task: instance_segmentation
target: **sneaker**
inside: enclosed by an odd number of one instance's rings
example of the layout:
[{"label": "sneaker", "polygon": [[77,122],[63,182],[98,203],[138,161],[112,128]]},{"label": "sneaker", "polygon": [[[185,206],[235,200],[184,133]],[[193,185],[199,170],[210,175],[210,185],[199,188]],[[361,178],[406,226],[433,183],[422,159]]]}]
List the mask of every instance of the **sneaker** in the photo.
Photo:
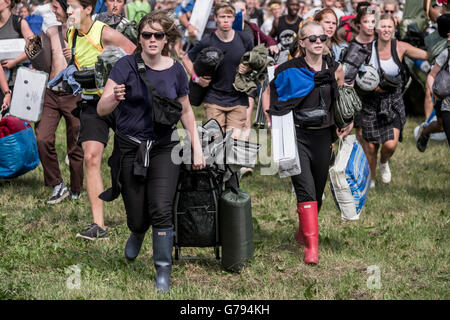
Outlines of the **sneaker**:
[{"label": "sneaker", "polygon": [[76,235],[77,239],[78,237],[93,241],[97,239],[104,239],[108,238],[107,232],[108,230],[107,228],[103,229],[95,223],[88,225],[85,232],[81,232]]},{"label": "sneaker", "polygon": [[62,181],[61,183],[55,186],[54,187],[53,193],[46,203],[49,204],[56,204],[60,202],[68,196],[69,196],[69,191],[64,182]]},{"label": "sneaker", "polygon": [[379,165],[381,177],[382,182],[387,184],[391,182],[391,172],[389,167],[388,162],[384,163],[384,164],[379,161],[378,163]]},{"label": "sneaker", "polygon": [[421,152],[424,152],[426,149],[429,138],[429,135],[425,135],[423,132],[427,125],[425,124],[427,123],[424,123],[420,126],[418,138],[416,144],[417,149]]},{"label": "sneaker", "polygon": [[375,188],[375,180],[371,180],[370,183],[370,189]]},{"label": "sneaker", "polygon": [[74,194],[71,190],[70,193],[70,200],[73,201],[80,199],[81,195],[81,192],[75,193]]}]

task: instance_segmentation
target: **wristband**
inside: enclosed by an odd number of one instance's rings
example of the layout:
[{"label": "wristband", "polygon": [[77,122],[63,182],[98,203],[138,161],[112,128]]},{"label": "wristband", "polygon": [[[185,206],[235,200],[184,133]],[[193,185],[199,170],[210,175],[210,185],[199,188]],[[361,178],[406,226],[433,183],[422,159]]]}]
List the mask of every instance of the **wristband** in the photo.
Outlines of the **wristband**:
[{"label": "wristband", "polygon": [[188,28],[191,24],[192,23],[188,22],[185,27],[186,28]]},{"label": "wristband", "polygon": [[113,97],[115,101],[120,102],[120,101],[116,95],[114,94],[113,93]]},{"label": "wristband", "polygon": [[199,81],[199,77],[194,73],[191,78],[193,79],[191,80],[195,83],[198,83]]}]

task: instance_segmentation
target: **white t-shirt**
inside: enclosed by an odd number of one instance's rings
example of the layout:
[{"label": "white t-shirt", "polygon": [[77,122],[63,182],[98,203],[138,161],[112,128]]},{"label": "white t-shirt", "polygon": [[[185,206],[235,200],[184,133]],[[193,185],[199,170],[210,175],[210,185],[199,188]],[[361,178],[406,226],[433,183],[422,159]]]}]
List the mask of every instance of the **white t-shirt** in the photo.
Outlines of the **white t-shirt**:
[{"label": "white t-shirt", "polygon": [[56,19],[56,15],[52,12],[51,7],[52,6],[48,3],[46,4],[37,6],[33,12],[33,14],[40,15],[43,19],[42,27],[42,31],[45,32],[49,27],[57,25],[57,26],[62,24]]}]

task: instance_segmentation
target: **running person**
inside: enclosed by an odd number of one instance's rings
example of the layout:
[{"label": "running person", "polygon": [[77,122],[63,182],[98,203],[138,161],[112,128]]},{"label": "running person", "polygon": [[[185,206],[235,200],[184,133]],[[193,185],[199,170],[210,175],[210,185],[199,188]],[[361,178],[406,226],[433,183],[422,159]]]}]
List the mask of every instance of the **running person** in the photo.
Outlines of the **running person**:
[{"label": "running person", "polygon": [[[82,98],[79,108],[81,109],[80,118],[80,130],[78,142],[82,146],[84,153],[84,160],[86,175],[86,187],[93,217],[93,224],[89,226],[88,230],[77,234],[77,237],[93,240],[107,236],[107,231],[104,224],[103,203],[98,197],[103,191],[103,183],[100,169],[103,151],[108,141],[109,135],[109,128],[115,129],[115,116],[100,117],[97,113],[96,108],[102,91],[95,89],[83,89]],[[67,0],[68,24],[73,26],[68,30],[67,37],[69,49],[65,51],[67,56],[71,56],[70,52],[75,41],[74,55],[73,59],[78,69],[92,69],[103,48],[108,45],[120,47],[129,55],[135,50],[135,45],[124,36],[100,21],[93,21],[91,17],[94,12],[96,0]]]},{"label": "running person", "polygon": [[[344,83],[344,73],[342,67],[328,55],[323,55],[324,47],[328,37],[320,23],[313,21],[307,21],[302,26],[299,35],[300,56],[280,65],[275,71],[275,77],[270,86],[271,102],[269,113],[273,115],[283,115],[293,110],[296,130],[298,150],[300,160],[301,174],[291,177],[297,199],[297,212],[299,216],[299,227],[295,234],[298,243],[305,246],[304,263],[309,264],[318,264],[318,213],[320,209],[322,196],[328,175],[329,161],[331,154],[331,146],[336,137],[346,137],[352,129],[353,122],[347,127],[340,130],[336,129],[332,111],[333,99],[338,95],[337,88]],[[321,110],[323,115],[319,118],[313,119],[302,116],[306,109],[312,109],[316,111]]]},{"label": "running person", "polygon": [[[169,57],[169,48],[180,36],[173,21],[162,12],[156,11],[143,17],[138,28],[139,34],[136,55],[129,55],[120,59],[112,69],[103,94],[98,105],[98,111],[100,115],[110,114],[118,107],[120,111],[117,121],[116,141],[121,154],[120,159],[120,171],[121,191],[127,213],[127,223],[131,233],[125,248],[125,257],[129,260],[134,260],[139,253],[146,232],[152,224],[153,230],[153,253],[156,270],[156,288],[168,292],[172,265],[173,231],[173,204],[180,167],[171,161],[172,148],[179,142],[171,140],[173,128],[161,125],[152,121],[152,112],[153,104],[149,90],[140,77],[137,65],[137,57],[141,57],[145,64],[146,72],[145,76],[159,95],[178,100],[183,108],[181,119],[182,124],[192,138],[193,156],[193,169],[202,169],[205,164],[193,112],[188,99],[188,81],[183,65]],[[154,145],[147,153],[149,164],[144,177],[136,177],[135,158],[142,145]]]},{"label": "running person", "polygon": [[[380,158],[378,163],[380,170],[381,178],[383,183],[390,183],[391,179],[391,172],[389,166],[388,161],[393,155],[397,147],[401,132],[406,121],[406,116],[402,93],[402,64],[403,58],[406,56],[410,58],[424,60],[428,60],[428,55],[426,51],[414,47],[408,43],[393,39],[395,31],[395,21],[391,14],[382,14],[376,30],[379,39],[372,43],[372,52],[369,64],[373,66],[377,70],[380,75],[380,84],[375,91],[361,97],[362,107],[361,115],[362,137],[365,142],[365,152],[369,163],[371,176],[371,187],[375,186],[375,181],[377,162],[377,153],[380,148]],[[395,79],[399,84],[396,88],[389,86],[383,85],[382,73],[391,79]]]}]

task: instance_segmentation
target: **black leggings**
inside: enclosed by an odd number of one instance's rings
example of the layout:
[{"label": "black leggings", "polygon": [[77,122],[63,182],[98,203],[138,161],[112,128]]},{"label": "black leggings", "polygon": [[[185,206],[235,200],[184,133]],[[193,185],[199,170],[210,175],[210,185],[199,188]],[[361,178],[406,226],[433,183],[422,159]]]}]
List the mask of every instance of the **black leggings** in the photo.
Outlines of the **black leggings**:
[{"label": "black leggings", "polygon": [[179,173],[179,165],[174,164],[171,159],[171,153],[174,145],[173,143],[165,146],[155,146],[150,153],[150,162],[147,174],[147,178],[143,179],[133,175],[133,164],[135,157],[135,153],[128,153],[123,157],[120,178],[122,185],[121,191],[125,206],[127,217],[127,224],[130,230],[135,233],[142,233],[147,231],[151,225],[157,228],[170,228],[173,224],[173,204]]},{"label": "black leggings", "polygon": [[327,180],[331,154],[331,145],[333,141],[333,126],[325,129],[305,129],[297,128],[297,143],[300,161],[301,174],[291,177],[292,182],[294,187],[298,203],[314,201],[318,202],[319,209],[322,202],[322,197]]}]

